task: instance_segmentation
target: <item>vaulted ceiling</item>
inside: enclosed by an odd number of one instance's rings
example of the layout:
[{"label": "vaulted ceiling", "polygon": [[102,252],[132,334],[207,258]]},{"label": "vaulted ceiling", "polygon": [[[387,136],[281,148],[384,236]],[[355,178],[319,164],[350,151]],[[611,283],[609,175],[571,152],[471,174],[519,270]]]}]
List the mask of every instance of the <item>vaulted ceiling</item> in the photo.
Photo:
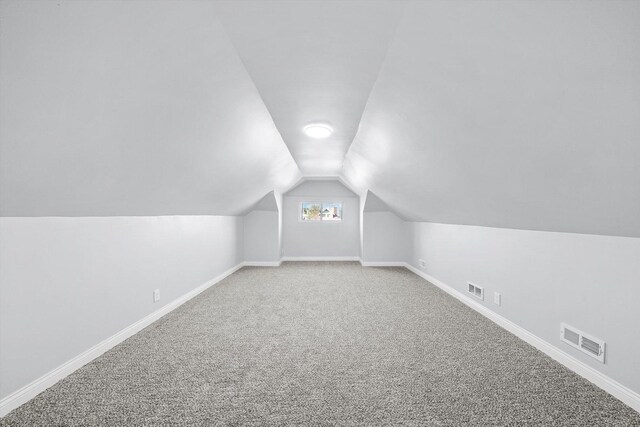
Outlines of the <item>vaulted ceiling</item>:
[{"label": "vaulted ceiling", "polygon": [[[217,214],[240,214],[272,190],[286,191],[303,177],[339,177],[362,195],[369,191],[404,218],[422,221],[640,237],[640,1],[482,1],[231,1],[83,2],[2,1],[0,21],[0,209],[3,216]],[[309,122],[328,122],[336,131],[328,139],[312,140],[301,132]]]},{"label": "vaulted ceiling", "polygon": [[[217,2],[219,16],[283,138],[301,170],[306,176],[335,176],[340,174],[345,155],[356,134],[361,117],[403,10],[402,3],[391,1],[345,1],[242,1]],[[330,139],[314,140],[302,133],[304,126],[313,122],[328,123],[335,131]]]},{"label": "vaulted ceiling", "polygon": [[436,222],[513,228],[633,236],[640,236],[640,2],[486,1],[417,1],[409,4],[365,108],[359,131],[346,158],[344,172],[346,179],[360,189],[368,188],[408,219]]},{"label": "vaulted ceiling", "polygon": [[302,177],[257,90],[216,16],[211,2],[143,1],[19,1],[2,3],[0,18],[0,118],[0,204],[3,216],[86,216],[196,214],[238,214],[274,189],[286,190]]}]

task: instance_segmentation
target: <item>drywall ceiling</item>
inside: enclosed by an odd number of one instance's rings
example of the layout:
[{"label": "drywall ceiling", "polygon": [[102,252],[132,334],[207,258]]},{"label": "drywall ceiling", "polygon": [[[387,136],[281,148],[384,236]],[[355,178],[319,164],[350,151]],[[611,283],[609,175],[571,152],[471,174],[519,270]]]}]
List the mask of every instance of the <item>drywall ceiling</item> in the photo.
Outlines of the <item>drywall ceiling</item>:
[{"label": "drywall ceiling", "polygon": [[363,209],[364,212],[372,212],[391,211],[390,207],[383,201],[371,191],[367,191],[365,196],[365,201]]},{"label": "drywall ceiling", "polygon": [[499,227],[640,237],[640,2],[618,1],[568,2],[558,1],[515,2],[497,1],[416,1],[408,5],[364,112],[358,134],[345,159],[344,178],[360,192],[368,188],[404,216],[414,220]]},{"label": "drywall ceiling", "polygon": [[0,204],[3,216],[85,216],[193,214],[238,214],[273,189],[287,190],[302,176],[277,130],[249,75],[221,26],[217,23],[212,2],[140,1],[64,1],[2,2],[0,17],[0,120]]},{"label": "drywall ceiling", "polygon": [[[333,179],[304,179],[304,180],[287,192],[284,196],[299,197],[318,197],[322,198],[341,197],[358,197],[358,195],[352,191],[339,180]],[[328,200],[319,200],[323,202]],[[314,202],[318,200],[310,200]]]},{"label": "drywall ceiling", "polygon": [[[370,190],[401,217],[422,221],[640,237],[640,2],[610,0],[586,2],[427,1],[400,2],[388,1],[232,1],[77,2],[63,1],[2,1],[0,17],[0,207],[4,216],[89,215],[236,214],[245,212],[272,189],[282,193],[304,177],[339,177],[360,195]],[[302,134],[303,126],[314,121],[330,122],[336,133],[326,140],[311,140]]]},{"label": "drywall ceiling", "polygon": [[269,211],[278,212],[278,206],[276,200],[276,196],[274,192],[275,191],[271,191],[262,198],[246,212],[242,213],[245,214],[251,211]]},{"label": "drywall ceiling", "polygon": [[[403,10],[404,1],[267,1],[217,2],[220,18],[262,97],[280,133],[304,175],[309,176],[336,176],[340,173],[345,155],[355,135],[367,100]],[[320,140],[312,139],[303,133],[304,126],[313,122],[326,122],[333,127],[334,133],[330,138]]]}]

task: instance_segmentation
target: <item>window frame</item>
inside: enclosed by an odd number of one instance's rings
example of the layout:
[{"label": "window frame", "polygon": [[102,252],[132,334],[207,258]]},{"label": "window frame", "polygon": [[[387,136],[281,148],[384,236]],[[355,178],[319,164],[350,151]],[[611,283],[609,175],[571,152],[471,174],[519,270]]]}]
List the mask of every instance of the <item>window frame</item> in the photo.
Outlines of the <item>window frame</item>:
[{"label": "window frame", "polygon": [[[313,223],[327,224],[330,223],[339,224],[343,222],[344,218],[344,203],[342,200],[324,201],[319,202],[312,199],[308,200],[303,200],[298,203],[298,222],[310,224]],[[324,204],[340,204],[341,207],[340,212],[341,216],[339,220],[323,220],[322,217],[318,220],[304,220],[302,217],[302,210],[304,204],[316,204],[320,205],[321,211]]]}]

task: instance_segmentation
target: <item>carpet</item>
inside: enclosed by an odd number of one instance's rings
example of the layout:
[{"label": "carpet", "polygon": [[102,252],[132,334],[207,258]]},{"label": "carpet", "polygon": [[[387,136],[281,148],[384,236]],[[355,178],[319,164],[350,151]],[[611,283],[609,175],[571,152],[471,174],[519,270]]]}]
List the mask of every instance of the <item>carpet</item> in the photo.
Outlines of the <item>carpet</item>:
[{"label": "carpet", "polygon": [[514,425],[547,426],[640,426],[639,414],[405,268],[365,268],[350,262],[295,262],[276,268],[245,267],[80,369],[2,419],[0,426],[262,426],[266,425],[419,426],[491,426]]}]

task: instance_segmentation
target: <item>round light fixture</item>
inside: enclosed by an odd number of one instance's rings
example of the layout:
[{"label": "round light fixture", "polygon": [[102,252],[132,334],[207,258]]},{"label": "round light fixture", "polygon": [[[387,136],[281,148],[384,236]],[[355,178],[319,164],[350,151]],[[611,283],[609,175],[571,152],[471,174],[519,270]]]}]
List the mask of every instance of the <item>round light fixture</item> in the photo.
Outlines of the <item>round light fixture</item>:
[{"label": "round light fixture", "polygon": [[333,133],[333,129],[329,126],[325,124],[317,123],[306,125],[303,130],[306,135],[313,138],[327,138]]}]

